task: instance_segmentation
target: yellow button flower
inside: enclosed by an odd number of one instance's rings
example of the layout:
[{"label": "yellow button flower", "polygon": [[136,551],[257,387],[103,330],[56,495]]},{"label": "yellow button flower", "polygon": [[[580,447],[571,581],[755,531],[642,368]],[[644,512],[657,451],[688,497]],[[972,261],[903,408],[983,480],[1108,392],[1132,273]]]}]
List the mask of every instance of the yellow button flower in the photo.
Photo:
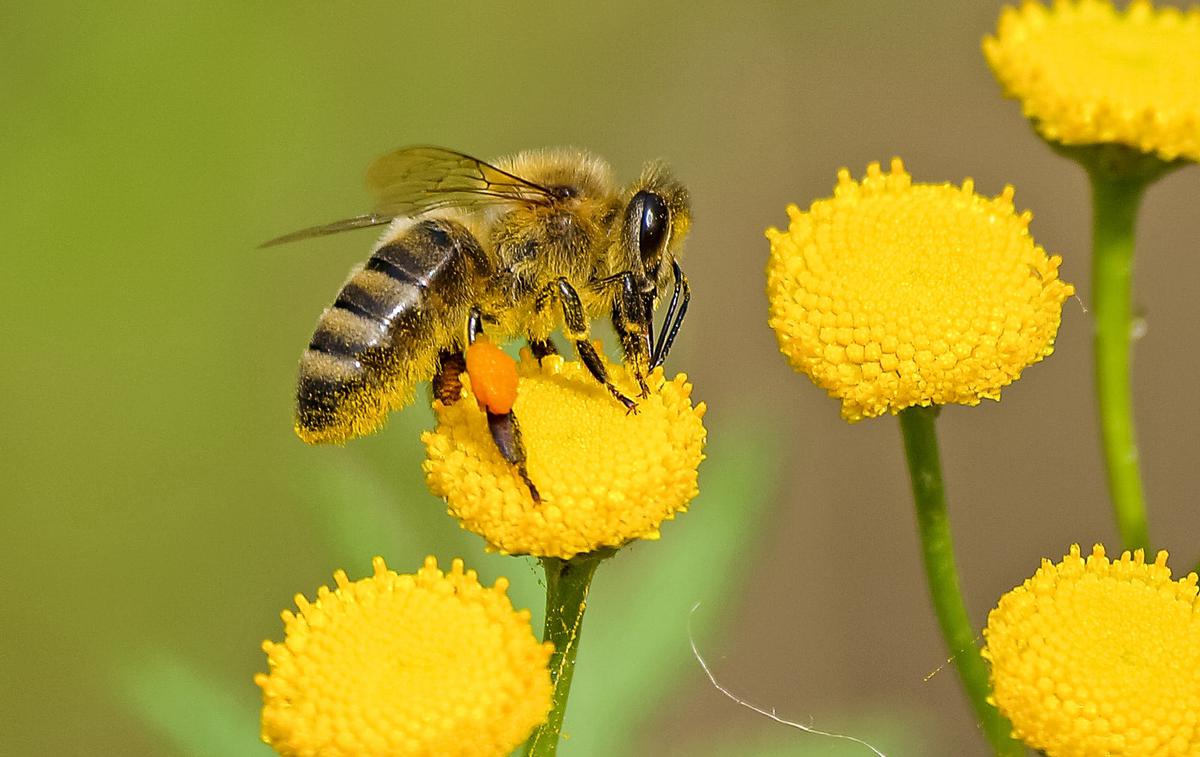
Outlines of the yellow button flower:
[{"label": "yellow button flower", "polygon": [[1051,757],[1119,755],[1200,756],[1200,603],[1197,599],[1197,574],[1172,582],[1166,552],[1159,552],[1154,564],[1145,564],[1141,550],[1110,562],[1100,544],[1085,561],[1076,544],[1058,565],[1045,560],[1034,576],[1002,597],[988,619],[984,657],[991,661],[995,705],[1012,721],[1015,736]]},{"label": "yellow button flower", "polygon": [[1118,143],[1171,160],[1181,156],[1200,161],[1200,7],[1184,13],[1174,8],[1154,9],[1149,2],[1135,0],[1121,13],[1109,2],[1099,0],[1057,1],[1051,10],[1036,2],[1026,2],[1020,9],[1004,8],[995,37],[985,37],[982,50],[1006,94],[1021,101],[1024,112],[1047,139],[1067,145]]},{"label": "yellow button flower", "polygon": [[[697,471],[706,434],[702,421],[706,406],[690,403],[691,386],[682,374],[667,382],[659,369],[647,378],[651,395],[637,400],[636,412],[629,413],[577,362],[568,362],[556,355],[544,358],[541,366],[525,350],[518,366],[519,386],[514,408],[526,451],[528,475],[542,497],[536,504],[511,464],[502,458],[488,430],[486,417],[470,394],[470,376],[463,375],[464,399],[448,406],[434,403],[439,426],[422,437],[427,448],[426,475],[431,492],[447,499],[449,512],[466,528],[483,537],[490,548],[503,553],[564,558],[606,547],[618,547],[633,539],[658,539],[660,524],[686,508],[697,492]],[[637,397],[638,387],[621,364],[609,364],[610,378],[629,396]]]},{"label": "yellow button flower", "polygon": [[815,201],[807,212],[789,205],[789,230],[768,229],[771,253],[767,269],[769,321],[790,364],[842,402],[842,417],[855,421],[915,405],[978,404],[982,398],[998,399],[1001,388],[1016,379],[1025,367],[1051,354],[1063,303],[1075,290],[1058,279],[1059,256],[1049,257],[1028,235],[1029,213],[1015,214],[1011,186],[994,199],[976,195],[970,178],[960,188],[949,184],[914,184],[897,157],[886,175],[877,162],[870,165],[862,183],[855,182],[845,168],[840,171],[834,197]]},{"label": "yellow button flower", "polygon": [[351,583],[343,571],[335,572],[336,590],[321,587],[313,603],[297,594],[298,615],[284,610],[285,641],[263,643],[272,672],[254,678],[263,691],[262,738],[281,754],[301,756],[404,755],[507,755],[545,719],[550,707],[552,686],[547,666],[553,645],[538,643],[531,632],[529,610],[514,611],[506,594],[508,582],[501,577],[491,589],[479,585],[475,571],[464,571],[461,559],[444,575],[432,556],[415,575],[399,575],[388,569],[381,557],[373,559],[374,576]]}]

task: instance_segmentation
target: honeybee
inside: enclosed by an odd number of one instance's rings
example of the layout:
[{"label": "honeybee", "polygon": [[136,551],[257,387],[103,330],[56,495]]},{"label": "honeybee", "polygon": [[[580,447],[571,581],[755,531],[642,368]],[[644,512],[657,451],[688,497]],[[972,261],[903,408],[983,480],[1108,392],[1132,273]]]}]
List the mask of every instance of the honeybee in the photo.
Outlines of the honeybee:
[{"label": "honeybee", "polygon": [[[665,360],[687,311],[691,290],[677,260],[691,219],[688,192],[660,162],[648,163],[638,180],[623,189],[615,183],[610,166],[590,153],[569,149],[530,150],[489,163],[455,151],[434,147],[409,147],[382,156],[368,168],[367,184],[377,200],[373,212],[296,232],[265,242],[267,246],[387,223],[367,262],[352,273],[331,307],[324,310],[300,361],[294,430],[306,443],[341,442],[378,430],[390,412],[407,405],[417,384],[430,379],[436,399],[447,404],[459,399],[465,349],[486,332],[493,342],[524,338],[539,359],[556,351],[550,335],[560,327],[593,377],[631,412],[637,403],[614,386],[589,336],[589,322],[608,316],[621,342],[625,362],[646,397],[646,374]],[[527,474],[519,424],[511,412],[489,413],[489,428],[499,450],[516,468],[536,501],[539,494]],[[661,333],[654,338],[653,313],[668,285],[674,287]]]}]

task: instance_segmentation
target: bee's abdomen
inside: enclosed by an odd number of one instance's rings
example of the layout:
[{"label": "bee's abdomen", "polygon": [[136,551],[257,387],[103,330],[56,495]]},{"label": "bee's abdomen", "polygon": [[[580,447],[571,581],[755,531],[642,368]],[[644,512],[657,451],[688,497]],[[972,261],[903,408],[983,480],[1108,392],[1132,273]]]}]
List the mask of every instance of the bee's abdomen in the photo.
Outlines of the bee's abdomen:
[{"label": "bee's abdomen", "polygon": [[346,282],[331,308],[324,312],[301,360],[297,393],[296,431],[307,443],[342,441],[377,430],[389,412],[408,403],[415,384],[432,376],[436,357],[457,321],[465,322],[470,278],[486,260],[476,240],[459,224],[443,220],[421,221],[399,238],[377,249],[367,263]]}]

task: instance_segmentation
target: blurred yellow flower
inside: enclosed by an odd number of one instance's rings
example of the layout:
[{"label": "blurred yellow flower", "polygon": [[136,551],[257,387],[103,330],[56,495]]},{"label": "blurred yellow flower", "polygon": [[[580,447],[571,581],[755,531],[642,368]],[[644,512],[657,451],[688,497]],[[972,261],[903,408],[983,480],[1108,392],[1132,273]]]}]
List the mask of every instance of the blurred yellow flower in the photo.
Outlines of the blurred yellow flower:
[{"label": "blurred yellow flower", "polygon": [[[606,547],[618,547],[632,539],[658,539],[661,522],[686,509],[697,490],[697,471],[706,434],[702,421],[705,404],[691,405],[691,386],[682,373],[669,382],[658,369],[648,379],[650,396],[638,400],[636,412],[628,413],[580,364],[552,355],[539,362],[524,351],[518,367],[519,381],[515,410],[526,450],[529,477],[537,485],[542,501],[536,504],[511,464],[501,457],[489,432],[485,415],[472,399],[469,375],[463,375],[464,399],[449,406],[434,403],[439,427],[421,437],[427,448],[426,475],[431,491],[447,500],[449,512],[497,552],[564,558]],[[638,388],[622,365],[610,364],[607,369],[613,381],[632,397]]]},{"label": "blurred yellow flower", "polygon": [[1004,8],[995,37],[984,38],[982,50],[1006,94],[1021,101],[1023,110],[1045,138],[1067,145],[1117,143],[1170,160],[1181,157],[1200,161],[1200,8],[1194,7],[1185,13],[1173,8],[1154,9],[1150,2],[1134,0],[1123,13],[1104,0],[1057,1],[1051,10],[1037,2],[1025,2],[1020,9]]},{"label": "blurred yellow flower", "polygon": [[337,589],[320,588],[314,603],[297,594],[298,614],[284,610],[285,641],[264,643],[271,670],[254,678],[263,691],[262,738],[282,755],[507,755],[545,719],[550,707],[552,687],[547,666],[553,647],[533,638],[528,609],[515,613],[506,594],[508,582],[501,577],[491,589],[479,585],[475,571],[464,571],[461,559],[444,575],[432,556],[415,575],[399,575],[388,569],[381,557],[373,559],[374,576],[351,583],[343,571],[334,573]]},{"label": "blurred yellow flower", "polygon": [[842,417],[855,421],[915,405],[978,404],[983,398],[998,399],[1001,388],[1018,378],[1025,367],[1052,353],[1063,301],[1075,292],[1058,278],[1059,256],[1048,256],[1028,235],[1029,213],[1015,214],[1011,186],[994,199],[976,195],[970,178],[960,188],[949,184],[915,184],[897,157],[886,174],[873,162],[861,184],[854,181],[846,168],[839,171],[834,197],[815,201],[807,212],[789,205],[789,230],[768,229],[771,253],[767,269],[769,321],[790,364],[842,402]]},{"label": "blurred yellow flower", "polygon": [[988,619],[984,657],[991,661],[995,705],[1012,721],[1016,737],[1051,757],[1119,755],[1200,755],[1200,605],[1195,572],[1178,581],[1171,581],[1166,552],[1159,552],[1154,564],[1145,564],[1141,550],[1110,562],[1100,544],[1085,561],[1076,544],[1058,565],[1045,560],[1034,576],[1002,597]]}]

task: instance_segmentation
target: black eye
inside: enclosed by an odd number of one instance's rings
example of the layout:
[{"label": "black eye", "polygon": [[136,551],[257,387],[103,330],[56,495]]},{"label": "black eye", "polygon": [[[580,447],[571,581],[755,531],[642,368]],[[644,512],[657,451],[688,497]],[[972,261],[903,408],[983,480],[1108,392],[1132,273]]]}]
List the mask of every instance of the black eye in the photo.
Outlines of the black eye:
[{"label": "black eye", "polygon": [[669,226],[669,212],[665,202],[661,197],[653,193],[643,191],[636,194],[633,200],[634,207],[640,207],[640,217],[638,227],[638,236],[639,250],[644,258],[659,252]]}]

